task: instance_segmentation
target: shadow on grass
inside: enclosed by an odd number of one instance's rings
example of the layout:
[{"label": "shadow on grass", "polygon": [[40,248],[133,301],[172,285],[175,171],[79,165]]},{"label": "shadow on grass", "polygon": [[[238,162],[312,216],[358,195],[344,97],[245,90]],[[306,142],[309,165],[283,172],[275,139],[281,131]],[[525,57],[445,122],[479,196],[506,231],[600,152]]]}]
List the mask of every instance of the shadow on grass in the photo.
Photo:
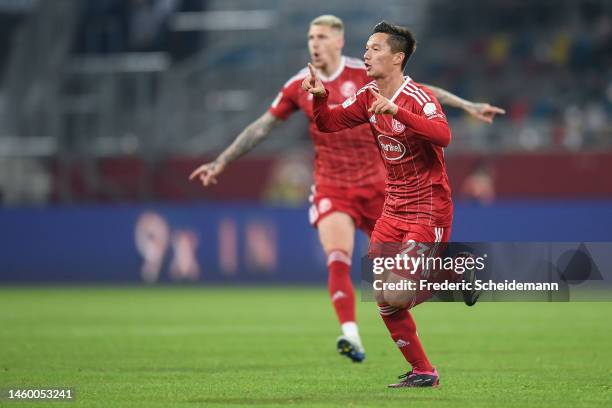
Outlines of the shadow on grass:
[{"label": "shadow on grass", "polygon": [[397,390],[389,390],[389,395],[384,396],[385,400],[368,401],[355,396],[330,396],[317,398],[307,397],[269,397],[261,398],[255,397],[251,398],[245,397],[205,397],[186,400],[190,403],[230,405],[297,405],[330,404],[336,406],[374,406],[378,407],[385,406],[396,403],[400,400],[404,403],[408,397],[411,403],[420,402],[426,403],[434,401],[440,402],[456,401],[452,398],[445,398],[436,393],[438,395],[431,395],[432,389],[423,390],[412,389],[399,391]]}]

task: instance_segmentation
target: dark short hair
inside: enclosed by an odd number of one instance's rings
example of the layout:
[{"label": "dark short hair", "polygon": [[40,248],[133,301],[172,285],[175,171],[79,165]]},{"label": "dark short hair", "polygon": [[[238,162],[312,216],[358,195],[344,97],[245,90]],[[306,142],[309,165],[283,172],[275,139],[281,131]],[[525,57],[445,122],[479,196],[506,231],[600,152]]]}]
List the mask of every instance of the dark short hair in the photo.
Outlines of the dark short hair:
[{"label": "dark short hair", "polygon": [[401,66],[402,70],[404,70],[408,60],[415,50],[416,48],[416,39],[410,30],[405,27],[388,23],[387,21],[382,21],[375,26],[372,33],[385,33],[389,35],[387,41],[393,53],[402,52],[406,55]]}]

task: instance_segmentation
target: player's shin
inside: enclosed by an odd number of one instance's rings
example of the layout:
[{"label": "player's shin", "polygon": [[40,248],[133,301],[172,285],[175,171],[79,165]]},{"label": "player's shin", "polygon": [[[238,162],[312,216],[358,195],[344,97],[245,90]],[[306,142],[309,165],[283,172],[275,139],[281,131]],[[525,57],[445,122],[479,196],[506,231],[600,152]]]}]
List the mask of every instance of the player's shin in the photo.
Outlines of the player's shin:
[{"label": "player's shin", "polygon": [[339,321],[343,328],[344,334],[358,336],[355,315],[355,296],[350,274],[351,260],[347,253],[341,250],[333,250],[329,252],[327,259],[328,275],[328,287],[331,300]]},{"label": "player's shin", "polygon": [[393,340],[396,344],[406,360],[410,363],[413,369],[422,372],[431,372],[433,369],[425,353],[417,334],[415,322],[410,312],[405,309],[401,309],[385,304],[378,304],[379,312]]},{"label": "player's shin", "polygon": [[336,344],[337,349],[340,354],[349,358],[354,362],[362,362],[365,358],[365,351],[360,338],[357,325],[355,321],[355,296],[350,275],[351,260],[346,252],[339,250],[334,250],[329,252],[328,257],[328,263],[329,277],[328,284],[331,300],[342,328],[342,335],[337,339]]}]

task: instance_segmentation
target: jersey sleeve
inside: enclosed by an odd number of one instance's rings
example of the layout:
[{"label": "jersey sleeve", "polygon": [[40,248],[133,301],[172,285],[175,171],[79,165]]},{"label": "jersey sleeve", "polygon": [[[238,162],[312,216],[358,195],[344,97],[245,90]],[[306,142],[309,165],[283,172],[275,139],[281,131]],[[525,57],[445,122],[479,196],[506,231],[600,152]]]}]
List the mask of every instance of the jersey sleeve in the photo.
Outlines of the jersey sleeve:
[{"label": "jersey sleeve", "polygon": [[294,81],[283,87],[277,95],[268,110],[272,115],[281,120],[285,120],[294,112],[300,108],[297,103],[298,97],[298,90],[297,85],[298,81]]},{"label": "jersey sleeve", "polygon": [[395,118],[415,133],[419,137],[432,143],[446,148],[450,144],[451,136],[451,132],[446,118],[438,101],[430,90],[426,88],[421,88],[427,95],[427,100],[411,99],[412,101],[410,105],[406,107],[402,107],[398,106],[398,111]]},{"label": "jersey sleeve", "polygon": [[368,123],[367,109],[365,109],[366,103],[364,100],[365,96],[361,91],[347,99],[340,105],[330,108],[328,104],[328,99],[329,93],[327,89],[325,96],[319,97],[313,97],[313,111],[315,123],[320,131],[329,133],[339,131],[348,128],[352,128],[364,123]]}]

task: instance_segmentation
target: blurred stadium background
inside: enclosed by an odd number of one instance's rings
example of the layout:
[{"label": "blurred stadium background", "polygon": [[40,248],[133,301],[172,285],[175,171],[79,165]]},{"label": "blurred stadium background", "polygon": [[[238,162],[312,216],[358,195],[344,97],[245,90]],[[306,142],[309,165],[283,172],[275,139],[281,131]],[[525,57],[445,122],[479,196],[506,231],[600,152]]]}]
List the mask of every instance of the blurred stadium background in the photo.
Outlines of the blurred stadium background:
[{"label": "blurred stadium background", "polygon": [[455,138],[446,154],[456,205],[454,240],[524,240],[607,241],[612,235],[612,2],[604,0],[389,1],[358,4],[354,2],[239,0],[226,1],[182,0],[0,0],[0,72],[0,198],[2,202],[0,240],[2,247],[0,281],[69,281],[210,280],[228,282],[244,280],[324,282],[324,261],[314,232],[307,224],[307,198],[310,191],[312,150],[304,118],[298,112],[252,153],[231,165],[212,189],[186,181],[190,171],[229,144],[240,130],[265,111],[284,82],[307,63],[306,34],[310,20],[323,12],[341,16],[347,26],[345,55],[362,57],[364,42],[374,24],[384,18],[413,27],[420,45],[407,70],[417,81],[441,86],[471,100],[486,101],[508,110],[491,126],[474,121],[458,110],[446,109]]}]

